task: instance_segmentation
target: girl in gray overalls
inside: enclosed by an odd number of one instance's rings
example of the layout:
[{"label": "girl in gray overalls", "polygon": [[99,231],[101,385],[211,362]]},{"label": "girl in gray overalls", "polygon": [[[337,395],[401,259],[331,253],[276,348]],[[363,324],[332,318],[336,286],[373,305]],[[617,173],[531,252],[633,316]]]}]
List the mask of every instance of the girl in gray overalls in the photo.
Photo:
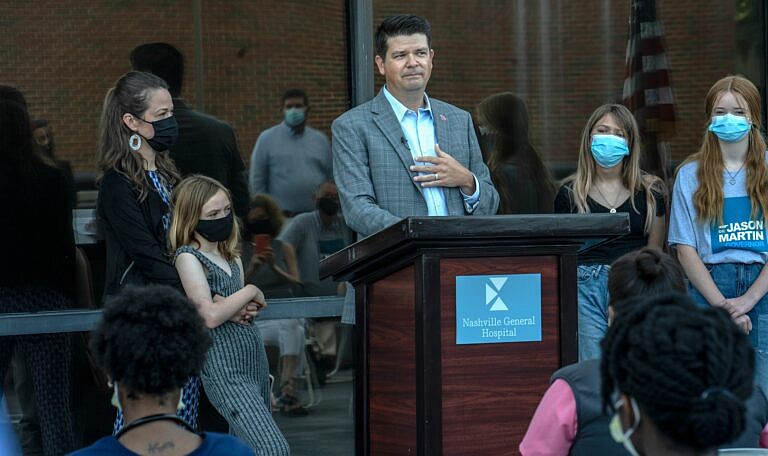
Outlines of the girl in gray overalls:
[{"label": "girl in gray overalls", "polygon": [[267,359],[261,334],[252,321],[260,309],[266,305],[262,291],[253,285],[244,285],[242,263],[238,255],[239,231],[232,212],[232,204],[228,190],[215,180],[194,174],[182,181],[174,192],[172,221],[168,236],[175,256],[175,265],[187,295],[197,306],[212,334],[213,344],[208,353],[201,374],[203,386],[212,404],[230,425],[230,433],[242,438],[258,455],[290,455],[288,443],[271,417]]}]

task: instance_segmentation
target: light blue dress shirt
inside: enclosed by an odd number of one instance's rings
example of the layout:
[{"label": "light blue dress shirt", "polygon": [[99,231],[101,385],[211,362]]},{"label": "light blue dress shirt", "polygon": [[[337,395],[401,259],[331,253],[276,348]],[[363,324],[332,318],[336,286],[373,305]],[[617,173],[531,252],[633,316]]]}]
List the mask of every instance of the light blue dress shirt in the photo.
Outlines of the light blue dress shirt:
[{"label": "light blue dress shirt", "polygon": [[[425,93],[425,107],[418,109],[418,113],[407,108],[401,103],[384,87],[383,92],[401,126],[405,140],[416,165],[429,165],[429,163],[415,161],[417,157],[428,156],[436,157],[435,147],[436,143],[434,121],[432,114],[430,100]],[[428,209],[428,216],[449,216],[443,187],[420,187]],[[479,191],[480,187],[476,177],[474,176],[476,189],[473,195],[468,196],[461,192],[467,209],[470,213],[479,200],[480,195]],[[421,175],[432,173],[419,173]]]}]

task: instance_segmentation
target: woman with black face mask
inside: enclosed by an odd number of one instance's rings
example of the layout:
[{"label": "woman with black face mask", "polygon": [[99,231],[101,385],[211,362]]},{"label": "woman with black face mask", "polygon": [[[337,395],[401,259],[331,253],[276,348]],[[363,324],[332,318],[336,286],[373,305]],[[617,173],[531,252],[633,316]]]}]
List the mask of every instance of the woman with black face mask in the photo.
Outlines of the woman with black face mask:
[{"label": "woman with black face mask", "polygon": [[238,253],[239,231],[233,215],[230,192],[219,182],[201,175],[193,175],[181,181],[174,193],[174,207],[169,239],[175,258],[175,264],[188,297],[197,307],[212,335],[213,343],[207,354],[200,376],[206,393],[211,403],[227,421],[230,433],[243,439],[259,455],[281,456],[291,454],[288,444],[272,418],[270,407],[269,369],[261,332],[254,322],[254,318],[266,304],[263,293],[254,285],[244,283],[242,262]]},{"label": "woman with black face mask", "polygon": [[246,283],[252,283],[262,289],[268,298],[278,298],[294,296],[297,285],[300,283],[297,259],[293,246],[277,239],[285,221],[280,208],[276,201],[267,194],[256,194],[251,199],[245,225],[247,238],[250,242],[253,250],[250,264],[246,272]]},{"label": "woman with black face mask", "polygon": [[[153,283],[169,285],[181,290],[181,284],[177,273],[169,258],[167,244],[167,232],[170,225],[171,197],[173,187],[179,179],[175,166],[168,156],[168,150],[179,134],[173,113],[173,104],[165,82],[154,74],[139,72],[129,72],[122,76],[106,94],[101,119],[99,149],[100,156],[98,186],[97,214],[105,238],[107,254],[106,263],[105,296],[113,295],[127,284],[145,285]],[[186,408],[182,418],[194,427],[197,426],[197,393],[200,384],[198,379],[184,387]],[[115,431],[122,426],[122,415],[118,414]]]},{"label": "woman with black face mask", "polygon": [[[301,289],[297,259],[294,247],[290,244],[277,239],[282,229],[284,222],[283,212],[276,201],[268,195],[261,193],[252,197],[246,219],[246,234],[253,252],[250,264],[246,272],[245,282],[259,287],[264,293],[267,299],[297,296]],[[278,377],[281,381],[277,403],[282,413],[292,416],[306,415],[307,411],[302,405],[296,386],[295,378],[299,376],[302,370],[301,355],[304,348],[305,332],[303,320],[297,319],[255,321],[267,345],[278,346],[282,363],[282,369]]]},{"label": "woman with black face mask", "polygon": [[179,133],[173,114],[173,104],[165,82],[154,74],[139,72],[128,72],[108,91],[105,99],[100,128],[100,174],[97,180],[99,187],[97,209],[107,246],[107,266],[105,295],[114,294],[127,283],[139,284],[158,283],[171,285],[180,289],[179,277],[168,259],[166,234],[170,224],[171,197],[173,185],[180,179],[174,164],[168,156],[168,150]]}]

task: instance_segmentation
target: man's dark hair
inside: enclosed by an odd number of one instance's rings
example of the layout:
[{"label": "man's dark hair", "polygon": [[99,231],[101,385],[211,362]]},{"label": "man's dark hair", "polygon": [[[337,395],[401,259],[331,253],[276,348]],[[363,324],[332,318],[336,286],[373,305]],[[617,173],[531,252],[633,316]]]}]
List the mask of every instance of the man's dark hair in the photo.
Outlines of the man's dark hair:
[{"label": "man's dark hair", "polygon": [[25,97],[22,92],[15,87],[8,85],[0,84],[0,100],[11,101],[17,103],[22,106],[24,110],[27,110],[27,102]]},{"label": "man's dark hair", "polygon": [[184,61],[183,56],[180,51],[168,43],[156,42],[141,45],[133,49],[130,55],[130,59],[133,70],[138,71],[150,72],[165,80],[169,87],[169,91],[172,97],[177,98],[180,94],[182,86],[184,69]]},{"label": "man's dark hair", "polygon": [[160,396],[184,385],[188,378],[199,373],[211,341],[209,333],[195,306],[176,290],[165,285],[150,285],[145,287],[127,286],[118,294],[107,301],[100,323],[91,335],[90,348],[100,365],[113,381],[118,382],[131,397],[141,394]]},{"label": "man's dark hair", "polygon": [[29,116],[25,105],[17,102],[12,97],[6,98],[0,97],[0,152],[1,167],[11,164],[15,167],[29,165],[36,161],[38,157],[35,153],[35,146],[32,135]]},{"label": "man's dark hair", "polygon": [[48,127],[49,123],[47,119],[43,118],[39,118],[41,119],[36,119],[32,121],[31,126],[32,130],[36,130],[40,128]]},{"label": "man's dark hair", "polygon": [[618,315],[601,343],[603,351],[602,366],[602,394],[604,406],[612,413],[616,392],[635,399],[641,411],[652,420],[658,430],[675,444],[699,450],[711,449],[731,441],[742,433],[746,425],[744,401],[752,394],[755,366],[754,351],[746,336],[723,308],[699,308],[688,295],[680,294],[668,294],[649,298],[638,297]]},{"label": "man's dark hair", "polygon": [[292,98],[302,98],[305,106],[309,106],[309,102],[308,97],[305,91],[301,89],[290,89],[285,92],[282,97],[281,101],[281,105],[283,105],[287,99]]},{"label": "man's dark hair", "polygon": [[375,40],[376,54],[385,60],[388,47],[387,38],[398,36],[407,36],[417,34],[425,34],[428,46],[431,50],[431,27],[429,23],[425,18],[411,14],[404,14],[388,17],[382,22],[376,31]]}]

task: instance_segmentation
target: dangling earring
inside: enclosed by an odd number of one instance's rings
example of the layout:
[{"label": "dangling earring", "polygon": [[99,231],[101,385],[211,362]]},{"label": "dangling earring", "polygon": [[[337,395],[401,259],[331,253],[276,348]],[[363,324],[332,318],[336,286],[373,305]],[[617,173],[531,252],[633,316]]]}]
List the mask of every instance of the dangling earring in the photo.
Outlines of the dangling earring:
[{"label": "dangling earring", "polygon": [[118,393],[118,385],[119,384],[115,383],[114,384],[113,394],[111,400],[111,404],[120,411],[122,411],[122,407],[120,401]]},{"label": "dangling earring", "polygon": [[133,151],[137,151],[140,149],[142,142],[141,136],[135,133],[129,137],[129,146]]},{"label": "dangling earring", "polygon": [[185,407],[185,403],[183,401],[183,394],[184,390],[183,386],[180,390],[179,395],[179,400],[177,404],[177,414],[181,412]]}]

